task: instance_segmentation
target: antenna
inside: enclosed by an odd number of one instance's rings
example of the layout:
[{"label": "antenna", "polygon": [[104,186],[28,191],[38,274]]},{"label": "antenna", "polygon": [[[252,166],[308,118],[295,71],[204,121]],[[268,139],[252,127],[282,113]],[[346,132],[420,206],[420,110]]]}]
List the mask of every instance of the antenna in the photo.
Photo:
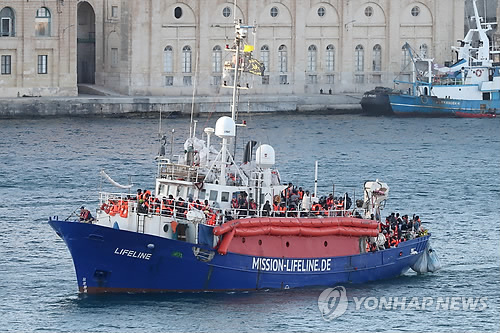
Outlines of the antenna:
[{"label": "antenna", "polygon": [[189,137],[190,139],[193,135],[193,124],[194,104],[195,95],[196,91],[197,79],[198,66],[199,52],[196,52],[195,71],[193,87],[192,102],[190,120],[190,132]]}]

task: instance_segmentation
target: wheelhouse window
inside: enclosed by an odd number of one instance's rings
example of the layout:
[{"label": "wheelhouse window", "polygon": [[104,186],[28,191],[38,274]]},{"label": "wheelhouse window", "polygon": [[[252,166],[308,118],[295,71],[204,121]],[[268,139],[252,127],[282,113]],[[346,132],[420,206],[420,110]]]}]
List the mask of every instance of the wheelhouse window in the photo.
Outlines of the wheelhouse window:
[{"label": "wheelhouse window", "polygon": [[217,201],[218,191],[212,190],[210,190],[209,200],[212,201]]},{"label": "wheelhouse window", "polygon": [[15,18],[13,10],[9,7],[4,7],[0,12],[0,37],[14,37],[15,35]]},{"label": "wheelhouse window", "polygon": [[48,55],[38,55],[38,74],[47,74],[48,72],[47,66],[48,64]]},{"label": "wheelhouse window", "polygon": [[316,70],[317,53],[317,49],[315,45],[310,45],[308,48],[308,71],[313,72],[317,71]]},{"label": "wheelhouse window", "polygon": [[42,7],[37,10],[36,14],[35,23],[35,35],[39,37],[43,36],[47,37],[50,36],[51,22],[51,15],[49,10],[45,7]]},{"label": "wheelhouse window", "polygon": [[192,69],[191,62],[192,58],[192,54],[191,47],[189,46],[184,46],[182,50],[182,72],[185,73],[191,73]]}]

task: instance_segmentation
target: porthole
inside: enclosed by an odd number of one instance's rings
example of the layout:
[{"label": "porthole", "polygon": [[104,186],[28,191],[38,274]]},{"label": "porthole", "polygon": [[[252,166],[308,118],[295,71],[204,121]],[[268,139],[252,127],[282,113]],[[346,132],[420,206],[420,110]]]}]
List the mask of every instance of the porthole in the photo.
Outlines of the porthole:
[{"label": "porthole", "polygon": [[365,16],[370,17],[373,15],[373,8],[369,6],[365,8]]},{"label": "porthole", "polygon": [[276,7],[272,7],[270,11],[271,18],[272,17],[277,17],[278,13],[278,8]]},{"label": "porthole", "polygon": [[169,228],[168,224],[165,224],[163,228],[163,230],[166,234],[168,232]]},{"label": "porthole", "polygon": [[259,240],[258,243],[260,245],[262,245],[262,240]]},{"label": "porthole", "polygon": [[328,246],[328,242],[326,241],[324,241],[324,247],[327,247]]},{"label": "porthole", "polygon": [[287,240],[286,245],[287,248],[288,246],[289,248],[290,244]]},{"label": "porthole", "polygon": [[246,241],[245,237],[242,237],[241,241],[243,242],[241,243],[245,243]]},{"label": "porthole", "polygon": [[318,14],[318,16],[323,17],[325,15],[326,11],[324,7],[320,7],[317,12]]},{"label": "porthole", "polygon": [[416,6],[412,8],[411,11],[412,16],[416,17],[417,16],[420,14],[420,8],[417,6]]},{"label": "porthole", "polygon": [[174,17],[177,19],[181,18],[183,13],[182,12],[182,8],[180,7],[176,7],[174,10]]},{"label": "porthole", "polygon": [[227,18],[228,17],[231,15],[231,9],[229,7],[225,7],[222,12],[223,16]]}]

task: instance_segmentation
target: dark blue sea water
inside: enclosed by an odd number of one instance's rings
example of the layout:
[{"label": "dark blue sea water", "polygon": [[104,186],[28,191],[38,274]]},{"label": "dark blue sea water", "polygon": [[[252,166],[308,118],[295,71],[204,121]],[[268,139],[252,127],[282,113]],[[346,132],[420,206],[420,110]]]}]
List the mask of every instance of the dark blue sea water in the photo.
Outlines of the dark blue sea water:
[{"label": "dark blue sea water", "polygon": [[[53,214],[64,218],[81,205],[96,206],[99,188],[111,189],[99,179],[99,170],[104,169],[119,182],[126,183],[130,180],[139,187],[153,189],[156,166],[153,159],[157,152],[158,122],[154,119],[68,118],[0,121],[0,331],[129,332],[192,331],[246,332],[251,331],[407,331],[427,332],[442,331],[500,331],[500,119],[424,119],[376,118],[353,115],[282,115],[252,116],[244,114],[248,127],[239,129],[241,148],[247,140],[254,139],[274,146],[282,179],[313,189],[314,161],[319,159],[320,191],[329,194],[334,183],[336,195],[347,191],[360,197],[363,181],[378,179],[390,184],[390,199],[383,213],[397,212],[420,215],[426,227],[432,231],[432,242],[444,267],[435,274],[418,275],[411,273],[396,279],[361,285],[346,285],[349,305],[345,314],[331,321],[323,321],[317,302],[323,288],[242,293],[215,293],[142,295],[144,294],[87,296],[78,294],[71,257],[63,242],[46,223]],[[377,300],[390,297],[415,299],[417,303],[427,298],[450,305],[388,309],[373,306]],[[175,128],[175,152],[179,152],[188,129],[188,119],[165,119],[163,129],[169,133]],[[451,304],[453,296],[457,302],[464,298],[481,297],[486,307],[475,311]],[[214,126],[216,117],[199,119],[198,133],[206,126]],[[354,298],[368,297],[373,301],[356,309]]]}]

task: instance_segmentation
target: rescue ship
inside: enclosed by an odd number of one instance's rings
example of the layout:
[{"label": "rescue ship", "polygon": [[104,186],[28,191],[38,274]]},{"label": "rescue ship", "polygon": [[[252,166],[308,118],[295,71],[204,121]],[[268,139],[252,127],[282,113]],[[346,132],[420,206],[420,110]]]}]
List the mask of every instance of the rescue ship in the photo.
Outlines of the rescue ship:
[{"label": "rescue ship", "polygon": [[[236,112],[241,76],[262,70],[261,65],[251,57],[251,48],[246,43],[249,26],[244,26],[239,19],[235,24],[235,45],[225,47],[231,54],[231,59],[224,66],[231,73],[224,81],[232,90],[231,117],[223,116],[216,121],[215,128],[204,128],[206,141],[196,137],[195,124],[184,144],[185,151],[178,161],[165,157],[165,146],[160,152],[154,191],[139,194],[101,192],[99,205],[93,219],[83,209],[81,218],[62,220],[55,216],[50,218],[48,223],[65,242],[73,259],[79,291],[83,293],[192,291],[219,291],[298,288],[312,286],[331,286],[344,283],[360,283],[396,277],[404,273],[412,267],[421,272],[434,269],[425,261],[430,252],[429,242],[430,234],[409,232],[407,240],[386,249],[375,250],[373,246],[380,235],[381,212],[389,193],[389,187],[379,180],[364,182],[363,197],[351,208],[347,195],[338,200],[335,205],[326,205],[314,195],[302,194],[302,200],[296,205],[290,194],[294,187],[281,183],[279,171],[275,167],[275,152],[273,147],[267,144],[248,143],[243,163],[237,163],[229,148],[236,135]],[[221,149],[214,149],[212,134],[220,139]]]}]

